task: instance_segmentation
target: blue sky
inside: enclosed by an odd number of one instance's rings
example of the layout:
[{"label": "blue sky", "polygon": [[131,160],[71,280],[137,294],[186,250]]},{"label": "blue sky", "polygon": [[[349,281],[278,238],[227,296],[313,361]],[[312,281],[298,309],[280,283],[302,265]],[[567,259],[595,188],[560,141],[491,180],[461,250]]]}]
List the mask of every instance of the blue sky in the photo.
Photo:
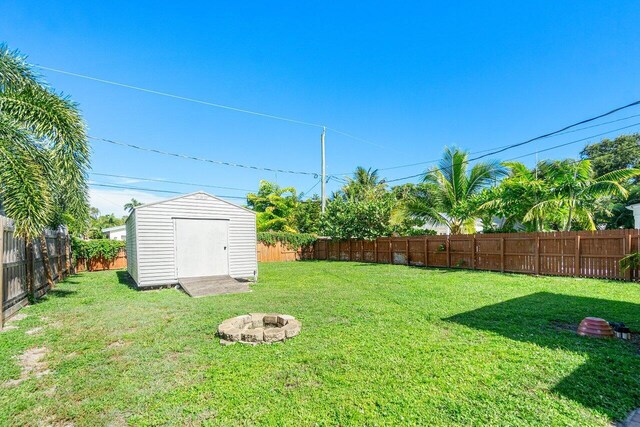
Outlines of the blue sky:
[{"label": "blue sky", "polygon": [[[458,2],[454,5],[420,2],[350,2],[190,2],[182,5],[159,2],[42,2],[5,0],[0,8],[0,39],[27,54],[32,63],[151,89],[328,126],[369,141],[364,142],[329,131],[327,135],[327,173],[345,174],[359,165],[380,168],[437,159],[445,145],[457,145],[474,152],[521,141],[640,98],[640,11],[637,2]],[[43,70],[43,75],[53,86],[79,102],[92,135],[138,145],[213,159],[266,167],[319,172],[320,129],[191,103]],[[93,141],[93,172],[183,181],[255,190],[261,178],[306,191],[317,181],[314,177],[234,168],[146,153]],[[131,195],[147,202],[169,196],[165,194],[94,187],[91,202],[105,212],[123,213],[121,206]],[[502,160],[640,122],[638,117],[545,140],[500,154]],[[196,191],[196,187],[92,176],[95,182],[183,192]],[[541,154],[540,158],[576,157],[585,141]],[[381,171],[389,179],[420,173],[427,165]],[[243,197],[244,191],[202,188],[215,194]],[[606,121],[640,114],[640,107],[616,114]],[[341,184],[331,180],[327,188],[335,190]],[[640,129],[639,125],[608,136]],[[532,164],[534,156],[521,159]]]}]

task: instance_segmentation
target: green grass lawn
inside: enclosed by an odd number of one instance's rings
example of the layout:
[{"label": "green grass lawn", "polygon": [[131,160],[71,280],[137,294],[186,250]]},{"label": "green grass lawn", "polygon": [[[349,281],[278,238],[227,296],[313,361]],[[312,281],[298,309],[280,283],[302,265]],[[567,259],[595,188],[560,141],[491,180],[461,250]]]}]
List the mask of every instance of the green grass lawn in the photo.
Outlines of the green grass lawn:
[{"label": "green grass lawn", "polygon": [[[21,310],[27,317],[15,323],[18,328],[0,333],[0,404],[0,425],[201,425],[520,425],[609,425],[640,405],[640,358],[637,345],[619,340],[597,340],[580,337],[568,329],[589,314],[623,322],[635,330],[640,330],[640,285],[584,279],[540,277],[337,262],[266,263],[260,266],[260,280],[251,293],[193,299],[173,289],[138,292],[125,285],[124,272],[87,273],[69,278],[39,303]],[[277,312],[291,314],[303,322],[302,334],[286,343],[257,346],[221,346],[214,333],[223,319],[250,312]],[[31,376],[16,386],[6,383],[21,377],[18,356],[35,347],[45,347],[49,375]]]}]

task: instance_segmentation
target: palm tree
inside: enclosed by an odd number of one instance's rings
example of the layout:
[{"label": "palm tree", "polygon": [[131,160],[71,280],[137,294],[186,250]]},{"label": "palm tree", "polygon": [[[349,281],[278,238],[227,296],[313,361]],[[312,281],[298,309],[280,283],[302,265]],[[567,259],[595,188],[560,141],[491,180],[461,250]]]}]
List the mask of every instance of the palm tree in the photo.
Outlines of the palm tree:
[{"label": "palm tree", "polygon": [[124,205],[124,209],[130,214],[134,209],[136,207],[143,205],[143,203],[134,198],[131,199],[131,200]]},{"label": "palm tree", "polygon": [[550,192],[549,186],[538,166],[532,171],[521,162],[506,162],[502,165],[509,170],[508,176],[503,179],[498,186],[485,189],[482,194],[480,210],[490,219],[494,217],[502,218],[502,229],[513,229],[521,225],[527,231],[543,231],[545,219],[550,220],[549,216],[533,215],[526,221],[522,220],[528,211],[540,201],[548,199]]},{"label": "palm tree", "polygon": [[365,200],[370,199],[383,192],[386,188],[386,184],[379,178],[378,170],[366,169],[358,165],[352,177],[347,178],[347,183],[343,186],[342,190],[345,196],[349,200]]},{"label": "palm tree", "polygon": [[45,226],[58,226],[63,213],[79,219],[86,219],[88,214],[86,172],[89,165],[89,147],[86,136],[85,126],[76,104],[64,95],[56,93],[41,80],[22,56],[16,51],[11,51],[6,45],[0,44],[0,199],[5,213],[15,220],[16,234],[26,239],[30,255],[34,238],[39,238],[44,259],[45,273],[51,286],[52,282],[45,239],[42,233]]},{"label": "palm tree", "polygon": [[596,230],[596,225],[593,219],[593,215],[597,200],[605,197],[616,196],[623,198],[629,194],[622,184],[630,179],[640,176],[640,169],[630,168],[613,171],[594,178],[591,160],[582,160],[577,162],[567,161],[545,162],[545,177],[551,186],[551,197],[536,204],[528,211],[524,218],[525,221],[551,214],[563,213],[564,224],[563,229],[568,232],[575,220],[589,230]]},{"label": "palm tree", "polygon": [[494,161],[477,163],[469,168],[468,153],[457,148],[446,147],[442,158],[437,166],[425,172],[422,180],[426,195],[419,197],[414,197],[406,203],[406,209],[408,214],[432,223],[447,226],[452,234],[458,234],[475,231],[475,221],[478,217],[479,210],[473,202],[473,198],[505,173],[504,167],[499,163]]}]

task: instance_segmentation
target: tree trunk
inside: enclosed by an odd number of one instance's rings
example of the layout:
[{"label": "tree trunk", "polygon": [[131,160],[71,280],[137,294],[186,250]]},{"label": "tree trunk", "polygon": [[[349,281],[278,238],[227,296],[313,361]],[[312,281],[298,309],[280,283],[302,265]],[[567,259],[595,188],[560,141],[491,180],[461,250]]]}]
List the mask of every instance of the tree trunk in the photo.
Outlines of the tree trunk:
[{"label": "tree trunk", "polygon": [[49,288],[53,288],[54,284],[53,277],[51,269],[47,244],[46,239],[46,235],[43,233],[40,237],[39,241],[40,245],[42,259],[46,281]]},{"label": "tree trunk", "polygon": [[26,289],[29,296],[32,302],[35,301],[35,288],[34,284],[33,263],[33,243],[31,239],[27,239],[25,248],[26,270]]},{"label": "tree trunk", "polygon": [[573,212],[573,201],[569,206],[569,210],[567,222],[565,226],[565,231],[570,231],[572,218]]},{"label": "tree trunk", "polygon": [[65,261],[65,274],[68,276],[75,272],[73,270],[72,272],[73,264],[72,266],[71,253],[70,240],[68,234],[65,237],[64,243]]}]

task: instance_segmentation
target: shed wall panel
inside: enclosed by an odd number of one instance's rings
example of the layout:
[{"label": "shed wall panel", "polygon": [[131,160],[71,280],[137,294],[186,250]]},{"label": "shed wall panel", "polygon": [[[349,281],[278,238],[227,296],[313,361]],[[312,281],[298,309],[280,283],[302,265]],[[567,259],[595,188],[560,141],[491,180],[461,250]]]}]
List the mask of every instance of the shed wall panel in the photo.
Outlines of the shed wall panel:
[{"label": "shed wall panel", "polygon": [[127,219],[126,226],[126,244],[125,244],[127,256],[127,270],[130,276],[138,283],[137,245],[136,220],[136,213],[134,210]]}]

